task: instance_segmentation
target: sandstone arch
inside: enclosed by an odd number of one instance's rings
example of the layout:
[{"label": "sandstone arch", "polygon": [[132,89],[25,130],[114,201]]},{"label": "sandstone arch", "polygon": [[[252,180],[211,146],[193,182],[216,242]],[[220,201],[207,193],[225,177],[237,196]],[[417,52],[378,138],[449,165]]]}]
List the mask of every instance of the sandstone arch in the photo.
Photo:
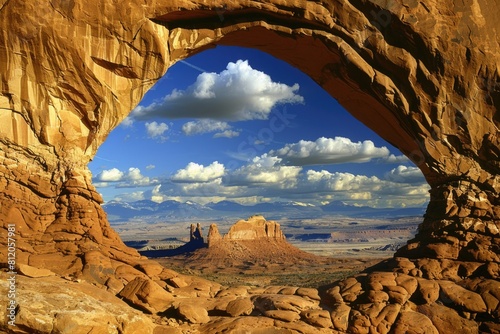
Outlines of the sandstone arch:
[{"label": "sandstone arch", "polygon": [[500,162],[500,143],[498,136],[500,97],[499,2],[480,0],[459,4],[449,0],[442,2],[392,1],[285,1],[253,2],[152,1],[116,5],[110,1],[86,2],[77,0],[53,1],[48,6],[40,1],[12,1],[0,1],[0,70],[1,80],[0,103],[0,220],[4,229],[10,223],[19,224],[19,261],[51,269],[61,274],[84,273],[96,262],[95,249],[106,258],[133,264],[140,259],[136,252],[127,248],[110,227],[100,206],[102,200],[92,185],[87,164],[110,131],[121,121],[174,62],[218,43],[259,48],[301,69],[341,102],[346,109],[412,159],[421,169],[432,188],[428,212],[416,239],[398,253],[403,257],[441,259],[462,264],[468,274],[478,270],[495,279],[499,277]]}]

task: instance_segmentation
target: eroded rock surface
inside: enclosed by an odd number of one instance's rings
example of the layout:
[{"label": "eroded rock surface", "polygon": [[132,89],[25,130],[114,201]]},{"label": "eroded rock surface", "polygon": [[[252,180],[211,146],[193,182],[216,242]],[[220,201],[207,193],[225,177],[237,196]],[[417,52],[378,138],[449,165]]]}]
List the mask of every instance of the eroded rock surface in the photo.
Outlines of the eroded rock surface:
[{"label": "eroded rock surface", "polygon": [[221,235],[216,224],[211,224],[208,232],[207,243],[204,247],[196,249],[189,243],[178,248],[190,253],[181,257],[183,261],[187,258],[193,268],[202,267],[204,271],[218,272],[218,268],[260,266],[261,270],[267,266],[278,263],[282,266],[292,266],[299,263],[327,263],[328,259],[305,252],[287,242],[278,222],[266,219],[261,215],[255,215],[246,220],[240,220],[231,226],[227,234]]},{"label": "eroded rock surface", "polygon": [[[366,332],[448,331],[447,323],[463,323],[470,331],[498,332],[498,297],[500,238],[500,141],[498,137],[500,97],[500,20],[500,4],[497,0],[465,2],[443,1],[371,1],[321,2],[299,1],[207,2],[183,0],[117,4],[106,1],[92,2],[79,0],[46,2],[13,0],[0,2],[0,186],[0,221],[3,237],[9,224],[15,224],[17,236],[17,261],[30,276],[50,273],[94,283],[117,293],[136,278],[150,279],[166,290],[168,272],[157,272],[135,251],[126,247],[108,224],[100,195],[95,191],[87,165],[102,142],[174,62],[218,43],[259,48],[301,69],[341,103],[351,113],[407,155],[421,169],[432,188],[429,206],[419,232],[391,263],[382,265],[383,272],[397,273],[392,277],[357,276],[338,283],[330,290],[332,323],[336,330]],[[333,332],[322,327],[330,324],[321,310],[300,313],[301,321],[288,310],[267,310],[269,317],[215,318],[203,326],[204,332],[260,327],[279,331]],[[6,237],[0,240],[1,263],[6,263]],[[469,290],[467,302],[457,300],[457,292]],[[37,324],[24,322],[28,332]],[[66,317],[57,323],[71,325]],[[51,280],[57,277],[41,277],[32,279]],[[194,294],[188,285],[182,288]]]},{"label": "eroded rock surface", "polygon": [[[92,332],[99,333],[152,333],[155,327],[153,321],[144,314],[134,309],[112,294],[87,283],[70,281],[57,277],[48,277],[28,278],[19,274],[16,279],[18,293],[16,300],[19,306],[16,312],[16,327],[8,327],[15,333],[88,333]],[[7,291],[7,280],[10,276],[3,272],[0,272],[2,291]],[[1,307],[2,328],[7,329],[3,321],[7,318],[6,307]],[[3,293],[0,299],[3,305],[8,305],[8,295]]]},{"label": "eroded rock surface", "polygon": [[[232,225],[228,233],[221,238],[224,240],[230,241],[232,240],[236,241],[243,240],[259,240],[264,239],[278,241],[284,241],[285,237],[278,222],[272,221],[268,221],[261,215],[251,216],[248,220],[241,220]],[[210,234],[215,235],[215,232]],[[212,239],[212,245],[214,242]]]}]

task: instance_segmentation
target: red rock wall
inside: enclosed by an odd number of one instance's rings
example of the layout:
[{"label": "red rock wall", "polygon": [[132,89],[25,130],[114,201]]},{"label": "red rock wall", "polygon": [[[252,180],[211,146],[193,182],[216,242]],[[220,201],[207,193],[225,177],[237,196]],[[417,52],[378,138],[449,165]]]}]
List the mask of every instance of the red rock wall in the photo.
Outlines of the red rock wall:
[{"label": "red rock wall", "polygon": [[286,239],[281,229],[280,224],[274,221],[268,221],[261,215],[251,217],[247,220],[241,220],[231,226],[227,234],[222,237],[225,240],[254,240],[267,239],[275,241],[281,241]]}]

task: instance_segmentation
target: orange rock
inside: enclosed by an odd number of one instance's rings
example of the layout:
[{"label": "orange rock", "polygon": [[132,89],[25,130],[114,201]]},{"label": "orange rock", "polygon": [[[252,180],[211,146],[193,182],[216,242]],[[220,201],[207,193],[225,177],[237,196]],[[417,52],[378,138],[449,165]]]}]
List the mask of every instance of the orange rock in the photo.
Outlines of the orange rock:
[{"label": "orange rock", "polygon": [[447,305],[451,303],[456,308],[464,310],[464,311],[477,313],[486,312],[487,308],[486,305],[480,295],[476,293],[466,289],[452,282],[446,281],[439,281],[440,288],[442,293],[439,300],[443,302],[443,304]]},{"label": "orange rock", "polygon": [[263,313],[268,310],[284,310],[293,311],[299,313],[304,310],[319,309],[318,302],[314,302],[304,298],[294,295],[278,295],[264,294],[262,295],[252,296],[251,298],[254,304],[256,309]]},{"label": "orange rock", "polygon": [[137,269],[138,269],[145,273],[148,277],[153,278],[160,276],[165,268],[156,262],[152,261],[146,261],[148,262],[144,262],[137,265]]},{"label": "orange rock", "polygon": [[325,328],[329,328],[333,327],[333,325],[330,314],[331,313],[326,310],[305,310],[300,313],[301,318],[307,323],[316,327]]},{"label": "orange rock", "polygon": [[439,297],[440,288],[438,282],[436,281],[424,279],[418,279],[418,288],[415,295],[415,298],[418,303],[422,303],[423,302],[429,304],[435,302]]},{"label": "orange rock", "polygon": [[293,322],[299,320],[301,317],[297,312],[284,310],[268,310],[263,313],[266,317],[267,317],[287,322]]},{"label": "orange rock", "polygon": [[399,319],[396,322],[393,329],[393,333],[398,334],[434,334],[445,333],[438,330],[430,319],[423,314],[417,312],[411,311],[401,312]]},{"label": "orange rock", "polygon": [[479,333],[478,323],[474,321],[463,318],[455,310],[436,303],[431,304],[419,305],[416,310],[430,319],[435,327],[438,331],[438,333],[452,333],[459,329],[464,334]]},{"label": "orange rock", "polygon": [[177,311],[180,317],[191,323],[196,324],[201,324],[210,322],[210,317],[208,316],[208,312],[205,308],[198,306],[190,304],[184,304],[182,303],[178,306]]},{"label": "orange rock", "polygon": [[250,217],[247,221],[243,220],[238,221],[236,224],[232,225],[228,233],[222,237],[225,240],[245,240],[272,239],[278,241],[285,240],[285,237],[278,223],[273,221],[268,221],[262,216],[259,215]]},{"label": "orange rock", "polygon": [[[363,1],[363,6],[349,0],[339,7],[327,1],[278,1],[254,2],[226,1],[222,10],[219,2],[193,1],[128,2],[125,6],[115,6],[109,1],[53,1],[50,6],[39,6],[30,1],[2,1],[0,17],[3,32],[0,36],[0,227],[4,232],[9,224],[15,224],[24,243],[19,263],[50,270],[59,275],[87,278],[101,285],[112,277],[129,284],[137,278],[148,281],[146,274],[133,268],[142,260],[139,254],[125,246],[108,222],[101,206],[102,199],[92,184],[92,176],[87,166],[109,134],[140,101],[148,89],[163,76],[170,65],[194,53],[219,44],[256,47],[294,65],[319,84],[354,116],[403,152],[421,169],[431,188],[427,212],[415,238],[396,255],[412,259],[424,259],[413,268],[406,262],[400,271],[427,279],[458,281],[472,272],[485,279],[499,279],[500,157],[498,113],[500,109],[498,63],[500,48],[496,34],[500,29],[498,5],[484,0],[465,3],[451,1],[405,2]],[[459,324],[472,332],[478,329],[478,322],[462,320],[452,309],[434,302],[435,287],[419,281],[418,290],[425,304],[418,306],[429,318],[405,310],[396,325],[399,331],[453,331],[446,323]],[[255,217],[231,230],[229,239],[243,241],[255,237],[281,243],[284,238],[278,224]],[[452,307],[470,315],[491,308],[494,299],[481,304],[477,296],[444,282],[440,288]],[[339,283],[342,301],[360,305],[362,297],[387,286],[379,279],[367,285],[361,277]],[[203,328],[213,332],[246,328],[276,329],[274,319],[224,319]],[[187,295],[214,296],[219,290],[215,284],[191,281],[178,292]],[[350,329],[362,332],[378,330],[366,314],[353,309]],[[51,323],[64,328],[81,324],[62,315],[58,319],[47,317],[42,332],[64,330],[49,328]],[[33,314],[28,302],[20,308],[19,316],[26,328],[33,328],[28,320]],[[307,332],[312,327],[302,322],[281,324],[292,330],[293,326]],[[498,314],[493,312],[485,323],[499,322]],[[457,291],[464,292],[468,300],[461,304]],[[99,326],[83,329],[87,332],[106,330]],[[6,238],[2,238],[0,254],[4,257]],[[102,322],[115,321],[100,313]],[[194,284],[202,285],[201,293],[195,290]],[[403,291],[393,299],[404,300]],[[412,287],[403,286],[410,296]]]},{"label": "orange rock", "polygon": [[46,269],[42,269],[22,264],[18,264],[17,267],[17,272],[28,277],[37,278],[35,277],[40,277],[55,276],[55,273],[51,271]]},{"label": "orange rock", "polygon": [[172,295],[163,289],[156,283],[151,280],[137,277],[137,278],[127,284],[119,294],[119,295],[132,304],[145,311],[154,314],[166,310],[172,303],[174,299]]},{"label": "orange rock", "polygon": [[347,331],[349,324],[349,316],[351,309],[351,307],[344,303],[340,303],[333,306],[331,313],[331,317],[334,328],[340,331]]},{"label": "orange rock", "polygon": [[243,315],[249,315],[252,313],[254,306],[252,302],[249,298],[239,298],[237,299],[232,301],[228,303],[226,310],[231,316],[235,317]]},{"label": "orange rock", "polygon": [[306,297],[312,300],[321,300],[317,289],[311,288],[298,288],[295,293],[297,295],[302,297]]},{"label": "orange rock", "polygon": [[[76,283],[55,276],[41,277],[34,279],[19,275],[15,278],[19,292],[16,297],[16,301],[19,305],[16,317],[16,328],[22,328],[21,332],[28,333],[42,333],[46,334],[57,332],[61,333],[70,331],[77,334],[93,332],[98,333],[116,333],[121,332],[125,334],[144,333],[152,333],[155,326],[152,320],[143,313],[133,309],[122,300],[116,297],[111,293],[84,282]],[[7,292],[7,274],[0,272],[0,284]],[[3,327],[7,328],[5,309],[1,311],[2,318],[0,322]],[[1,294],[0,300],[3,306],[8,304],[7,294]],[[32,297],[36,295],[36,302]]]}]

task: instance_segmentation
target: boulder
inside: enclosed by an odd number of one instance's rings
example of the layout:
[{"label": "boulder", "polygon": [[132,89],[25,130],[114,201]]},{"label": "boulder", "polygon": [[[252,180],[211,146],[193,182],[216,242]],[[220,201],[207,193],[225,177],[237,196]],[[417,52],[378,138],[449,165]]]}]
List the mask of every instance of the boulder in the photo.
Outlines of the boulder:
[{"label": "boulder", "polygon": [[435,327],[433,323],[428,317],[423,314],[417,312],[411,311],[403,311],[400,315],[393,328],[393,334],[437,334],[444,333],[446,332],[441,332]]},{"label": "boulder", "polygon": [[349,317],[351,309],[351,307],[344,303],[337,303],[333,308],[331,312],[331,317],[334,328],[340,331],[347,331],[349,324]]},{"label": "boulder", "polygon": [[92,283],[104,284],[109,278],[109,277],[114,276],[115,270],[111,262],[110,258],[106,256],[102,253],[98,251],[90,251],[86,252],[84,256],[82,277],[86,280]]},{"label": "boulder", "polygon": [[216,296],[222,288],[221,284],[204,279],[200,277],[191,276],[185,275],[179,275],[166,281],[168,285],[170,285],[174,288],[168,290],[174,295],[182,297],[208,297],[210,298]]},{"label": "boulder", "polygon": [[418,283],[418,288],[412,299],[418,304],[425,303],[429,304],[435,302],[439,297],[440,291],[440,287],[437,281],[430,280],[418,278],[420,279],[417,279]]},{"label": "boulder", "polygon": [[149,279],[145,279],[138,277],[127,284],[119,294],[124,299],[136,307],[146,312],[153,314],[164,311],[171,305],[174,299],[173,295],[166,291],[153,281]]},{"label": "boulder", "polygon": [[17,270],[19,274],[29,277],[33,278],[40,277],[55,276],[55,273],[47,269],[33,267],[28,265],[22,264],[18,264],[17,266]]},{"label": "boulder", "polygon": [[122,281],[114,277],[110,277],[106,282],[105,284],[109,291],[114,294],[116,295],[117,294],[124,288],[124,285]]},{"label": "boulder", "polygon": [[301,317],[298,313],[294,311],[280,310],[268,310],[263,313],[264,316],[274,319],[286,322],[293,322],[299,320]]},{"label": "boulder", "polygon": [[301,319],[305,322],[313,326],[323,328],[329,328],[333,327],[333,324],[331,319],[330,312],[326,310],[305,310],[300,313],[300,315]]},{"label": "boulder", "polygon": [[[85,282],[76,283],[54,276],[33,278],[17,275],[16,280],[18,291],[16,301],[19,306],[15,321],[17,328],[21,329],[20,333],[39,333],[43,334],[72,332],[76,334],[91,333],[112,333],[117,334],[152,333],[155,326],[150,318],[138,311],[133,309],[123,301],[106,291]],[[2,307],[0,311],[0,328],[7,328],[7,319],[6,308]],[[0,285],[3,291],[7,291],[7,275],[0,272]],[[1,294],[0,299],[1,305],[8,305],[7,294]]]},{"label": "boulder", "polygon": [[238,298],[228,303],[226,310],[227,313],[234,317],[245,315],[250,315],[254,309],[254,305],[250,298]]},{"label": "boulder", "polygon": [[362,289],[362,285],[356,278],[352,277],[340,282],[339,285],[340,289],[339,292],[342,297],[344,301],[349,302],[355,301],[358,297],[363,291]]},{"label": "boulder", "polygon": [[[295,295],[308,298],[312,300],[317,300],[317,301],[321,300],[317,289],[311,288],[298,288],[295,293]],[[283,291],[282,289],[280,292],[280,294],[282,290]]]},{"label": "boulder", "polygon": [[467,279],[459,283],[459,284],[467,289],[475,292],[480,294],[485,303],[487,308],[487,312],[491,314],[496,314],[497,317],[500,316],[500,282],[495,280],[486,280],[478,278],[473,279]]},{"label": "boulder", "polygon": [[479,332],[479,327],[477,322],[463,318],[455,310],[437,303],[419,305],[416,310],[430,319],[439,333],[453,333],[460,329],[460,334],[471,334]]},{"label": "boulder", "polygon": [[149,278],[153,279],[160,276],[165,268],[158,263],[157,263],[153,261],[146,261],[148,262],[143,262],[137,265],[136,266],[137,269],[145,273]]},{"label": "boulder", "polygon": [[218,298],[229,296],[234,296],[238,297],[239,296],[243,297],[248,295],[248,293],[249,287],[243,286],[236,286],[234,287],[230,287],[224,288],[219,291],[216,296]]},{"label": "boulder", "polygon": [[230,317],[221,317],[199,327],[200,333],[237,333],[239,332],[253,334],[262,334],[266,333],[273,334],[285,334],[286,332],[276,326],[275,325],[275,320],[268,317],[260,317],[247,316],[243,317],[234,318]]},{"label": "boulder", "polygon": [[201,324],[210,322],[210,317],[208,315],[208,311],[204,308],[200,306],[189,304],[180,303],[180,304],[177,308],[178,315],[183,319],[193,324]]},{"label": "boulder", "polygon": [[263,295],[259,295],[251,297],[256,309],[263,313],[268,310],[284,310],[293,311],[299,313],[304,310],[319,309],[318,302],[314,302],[304,298],[294,295],[278,295],[267,294]]},{"label": "boulder", "polygon": [[446,281],[439,281],[440,288],[441,294],[439,299],[444,305],[448,305],[452,304],[453,308],[469,312],[479,313],[486,312],[487,308],[485,303],[481,296],[481,295],[466,289],[452,282]]}]

